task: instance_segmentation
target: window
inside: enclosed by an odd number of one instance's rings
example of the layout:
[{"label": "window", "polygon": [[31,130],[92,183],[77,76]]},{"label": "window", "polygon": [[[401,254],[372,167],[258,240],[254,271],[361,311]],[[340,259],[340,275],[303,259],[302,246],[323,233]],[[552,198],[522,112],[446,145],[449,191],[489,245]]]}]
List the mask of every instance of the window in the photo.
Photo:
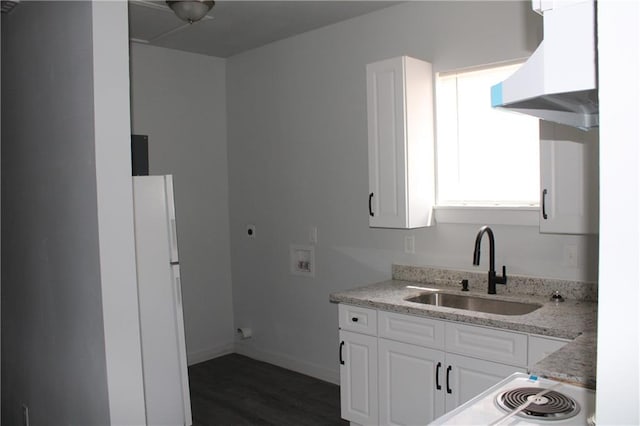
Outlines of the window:
[{"label": "window", "polygon": [[539,205],[539,134],[538,119],[516,113],[491,108],[490,93],[491,86],[505,79],[518,68],[520,64],[449,73],[439,73],[436,78],[437,168],[437,206],[506,207],[535,207]]}]

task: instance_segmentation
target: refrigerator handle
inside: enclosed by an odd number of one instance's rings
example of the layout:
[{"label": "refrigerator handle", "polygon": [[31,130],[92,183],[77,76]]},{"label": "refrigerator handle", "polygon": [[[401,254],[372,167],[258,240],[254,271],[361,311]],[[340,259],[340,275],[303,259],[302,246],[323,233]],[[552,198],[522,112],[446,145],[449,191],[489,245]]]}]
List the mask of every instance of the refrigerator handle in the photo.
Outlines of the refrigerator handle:
[{"label": "refrigerator handle", "polygon": [[176,276],[175,279],[176,286],[176,290],[177,294],[176,293],[177,301],[178,305],[181,305],[181,285],[180,276]]},{"label": "refrigerator handle", "polygon": [[173,259],[173,260],[177,260],[178,247],[177,246],[177,236],[176,221],[175,217],[170,219],[171,245],[171,252]]}]

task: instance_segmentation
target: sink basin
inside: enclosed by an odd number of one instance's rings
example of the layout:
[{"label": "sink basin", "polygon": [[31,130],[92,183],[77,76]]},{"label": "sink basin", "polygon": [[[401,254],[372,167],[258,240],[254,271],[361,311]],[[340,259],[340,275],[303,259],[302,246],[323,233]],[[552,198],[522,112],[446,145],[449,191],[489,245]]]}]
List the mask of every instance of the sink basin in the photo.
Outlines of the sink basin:
[{"label": "sink basin", "polygon": [[435,292],[428,292],[404,299],[411,302],[473,311],[504,315],[522,315],[527,314],[541,307],[543,305],[532,303],[528,303],[508,301],[469,296]]}]

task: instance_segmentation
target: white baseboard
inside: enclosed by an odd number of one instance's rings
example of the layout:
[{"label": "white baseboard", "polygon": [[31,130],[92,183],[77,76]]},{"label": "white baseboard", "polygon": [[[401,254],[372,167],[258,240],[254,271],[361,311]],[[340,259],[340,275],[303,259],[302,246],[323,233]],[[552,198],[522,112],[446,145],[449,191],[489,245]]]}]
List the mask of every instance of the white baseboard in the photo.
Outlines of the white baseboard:
[{"label": "white baseboard", "polygon": [[265,351],[246,345],[242,343],[236,342],[235,349],[236,353],[261,361],[265,362],[322,380],[328,382],[339,385],[339,370],[328,369],[322,366],[297,359],[292,358],[283,354]]},{"label": "white baseboard", "polygon": [[213,348],[208,348],[203,350],[192,352],[187,353],[187,364],[191,365],[199,363],[215,358],[235,352],[233,342],[226,345]]}]

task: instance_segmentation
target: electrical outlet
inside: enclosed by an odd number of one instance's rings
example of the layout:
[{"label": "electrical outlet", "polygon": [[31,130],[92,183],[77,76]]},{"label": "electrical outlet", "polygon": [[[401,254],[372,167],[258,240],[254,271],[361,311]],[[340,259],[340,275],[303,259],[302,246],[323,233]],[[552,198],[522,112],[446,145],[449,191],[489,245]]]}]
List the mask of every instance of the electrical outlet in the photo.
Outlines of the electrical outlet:
[{"label": "electrical outlet", "polygon": [[316,226],[312,226],[309,230],[309,243],[312,244],[316,244],[318,241],[318,230]]},{"label": "electrical outlet", "polygon": [[415,238],[414,234],[409,236],[405,236],[405,253],[412,254],[416,253],[415,252]]}]

